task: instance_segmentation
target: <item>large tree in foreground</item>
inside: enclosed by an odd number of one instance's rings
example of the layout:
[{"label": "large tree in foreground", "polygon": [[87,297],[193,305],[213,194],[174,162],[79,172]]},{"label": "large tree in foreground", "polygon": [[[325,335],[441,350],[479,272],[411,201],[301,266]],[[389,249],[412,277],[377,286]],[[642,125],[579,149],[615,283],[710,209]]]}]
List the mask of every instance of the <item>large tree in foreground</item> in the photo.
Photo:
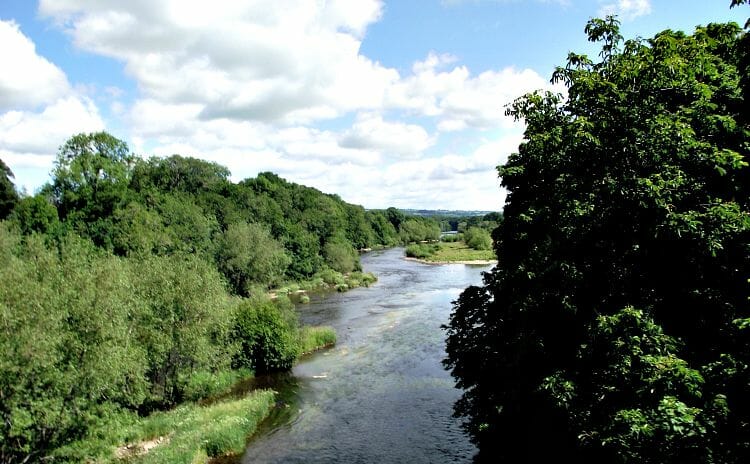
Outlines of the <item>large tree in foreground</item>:
[{"label": "large tree in foreground", "polygon": [[750,462],[750,283],[750,179],[747,166],[750,153],[750,102],[748,96],[750,37],[734,24],[715,24],[698,28],[692,36],[667,30],[648,40],[622,40],[616,19],[591,20],[586,29],[590,40],[601,43],[600,60],[570,53],[567,65],[556,70],[553,79],[567,84],[568,96],[533,93],[515,101],[508,113],[526,122],[525,142],[499,171],[508,193],[503,222],[494,234],[499,265],[485,276],[485,286],[468,288],[457,301],[448,328],[446,365],[465,392],[455,409],[479,448],[479,462],[554,462],[563,457],[578,462]]}]

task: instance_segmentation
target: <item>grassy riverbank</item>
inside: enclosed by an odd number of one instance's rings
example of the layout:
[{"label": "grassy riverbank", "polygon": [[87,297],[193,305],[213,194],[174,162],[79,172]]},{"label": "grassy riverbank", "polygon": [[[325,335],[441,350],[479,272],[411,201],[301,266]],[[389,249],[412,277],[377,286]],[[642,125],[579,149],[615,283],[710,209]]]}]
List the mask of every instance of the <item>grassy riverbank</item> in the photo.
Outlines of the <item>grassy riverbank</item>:
[{"label": "grassy riverbank", "polygon": [[148,464],[184,464],[206,463],[215,458],[243,454],[248,439],[255,431],[259,423],[269,414],[275,403],[275,393],[270,390],[256,390],[243,398],[213,404],[205,407],[194,404],[185,405],[171,411],[156,413],[141,420],[128,430],[128,445],[117,448],[114,458],[108,462],[121,461]]},{"label": "grassy riverbank", "polygon": [[288,296],[293,300],[298,302],[305,303],[309,302],[309,298],[305,299],[304,296],[309,293],[332,291],[344,292],[350,289],[361,287],[368,287],[377,281],[377,277],[373,273],[367,272],[356,271],[348,273],[343,273],[329,269],[327,269],[313,276],[315,277],[305,281],[294,283],[289,283],[281,287],[272,290],[268,292],[268,296],[272,298],[276,298],[280,296]]},{"label": "grassy riverbank", "polygon": [[[123,413],[107,418],[106,424],[91,433],[89,437],[58,450],[56,458],[63,462],[85,462],[105,464],[126,463],[151,464],[235,462],[243,452],[248,440],[271,411],[276,401],[276,392],[269,390],[255,390],[240,398],[233,398],[232,390],[235,385],[252,377],[252,371],[245,369],[194,375],[185,390],[186,402],[171,410],[155,412],[145,417],[139,417],[133,413]],[[333,328],[325,326],[305,326],[298,330],[298,357],[335,345],[336,334]],[[215,398],[229,397],[220,401]]]},{"label": "grassy riverbank", "polygon": [[418,244],[410,245],[406,248],[405,253],[407,257],[413,258],[423,262],[439,264],[446,263],[490,263],[495,261],[495,256],[492,250],[477,250],[469,247],[463,242],[442,242],[440,243]]}]

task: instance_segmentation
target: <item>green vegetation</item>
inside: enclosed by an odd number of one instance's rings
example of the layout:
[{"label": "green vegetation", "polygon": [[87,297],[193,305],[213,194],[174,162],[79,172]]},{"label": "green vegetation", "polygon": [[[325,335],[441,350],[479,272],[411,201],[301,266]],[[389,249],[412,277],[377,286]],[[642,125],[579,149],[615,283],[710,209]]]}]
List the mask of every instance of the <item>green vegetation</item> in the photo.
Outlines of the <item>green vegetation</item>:
[{"label": "green vegetation", "polygon": [[750,284],[750,170],[750,35],[735,24],[714,24],[697,28],[693,35],[667,30],[648,40],[623,40],[615,19],[592,19],[585,29],[591,41],[601,43],[600,61],[573,52],[552,79],[567,85],[567,96],[536,92],[518,99],[507,112],[526,123],[525,140],[499,171],[508,194],[503,219],[494,235],[499,265],[484,277],[484,287],[468,287],[456,302],[447,331],[447,365],[464,394],[454,407],[480,451],[476,462],[741,463],[750,461]]},{"label": "green vegetation", "polygon": [[310,353],[319,349],[334,345],[336,341],[336,334],[333,328],[325,326],[319,327],[303,327],[300,332],[299,339],[300,350],[302,354]]},{"label": "green vegetation", "polygon": [[[4,163],[0,164],[0,316],[0,462],[37,462],[56,458],[76,462],[108,454],[119,436],[112,431],[130,423],[150,420],[156,412],[225,392],[235,381],[252,373],[290,368],[301,354],[335,342],[331,329],[301,329],[287,294],[297,296],[299,291],[344,290],[372,284],[377,278],[361,271],[358,249],[400,243],[400,235],[426,233],[435,222],[413,219],[396,210],[371,211],[265,172],[236,184],[228,181],[229,170],[217,164],[179,156],[143,160],[131,154],[126,144],[107,133],[76,134],[59,149],[51,182],[33,197],[19,197],[11,181],[13,175]],[[219,426],[200,431],[210,444],[198,449],[181,445],[197,437],[181,439],[176,428],[164,456],[211,456],[242,446],[249,428],[236,429],[231,437]],[[270,288],[279,288],[275,300],[266,298]],[[195,415],[212,414],[209,409],[196,409]]]},{"label": "green vegetation", "polygon": [[431,244],[412,244],[407,246],[405,250],[406,257],[411,257],[419,259],[425,259],[430,257],[440,250],[440,245],[436,243]]},{"label": "green vegetation", "polygon": [[477,250],[468,246],[462,242],[449,242],[445,243],[421,244],[410,245],[405,249],[406,256],[423,260],[429,262],[440,263],[461,262],[484,261],[493,261],[497,258],[491,250]]},{"label": "green vegetation", "polygon": [[477,250],[491,250],[492,246],[492,239],[489,232],[487,230],[477,227],[470,227],[463,233],[463,240],[468,247]]}]

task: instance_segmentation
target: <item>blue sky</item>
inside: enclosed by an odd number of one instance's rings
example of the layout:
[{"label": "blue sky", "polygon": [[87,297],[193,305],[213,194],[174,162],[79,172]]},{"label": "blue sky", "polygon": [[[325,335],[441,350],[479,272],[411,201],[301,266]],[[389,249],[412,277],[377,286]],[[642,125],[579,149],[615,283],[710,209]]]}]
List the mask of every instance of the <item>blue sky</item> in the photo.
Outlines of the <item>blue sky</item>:
[{"label": "blue sky", "polygon": [[696,25],[716,21],[745,23],[750,7],[729,9],[730,0],[412,0],[392,1],[366,0],[211,0],[129,0],[0,0],[0,60],[0,158],[14,170],[16,185],[31,194],[48,180],[58,146],[74,133],[105,130],[122,139],[141,157],[181,154],[211,160],[229,167],[236,181],[267,170],[370,208],[386,207],[500,210],[504,199],[495,170],[520,143],[523,126],[504,117],[504,106],[527,91],[552,88],[548,81],[554,66],[563,64],[568,51],[597,53],[582,32],[587,19],[607,13],[619,14],[624,37],[648,37],[665,28],[692,31]]}]

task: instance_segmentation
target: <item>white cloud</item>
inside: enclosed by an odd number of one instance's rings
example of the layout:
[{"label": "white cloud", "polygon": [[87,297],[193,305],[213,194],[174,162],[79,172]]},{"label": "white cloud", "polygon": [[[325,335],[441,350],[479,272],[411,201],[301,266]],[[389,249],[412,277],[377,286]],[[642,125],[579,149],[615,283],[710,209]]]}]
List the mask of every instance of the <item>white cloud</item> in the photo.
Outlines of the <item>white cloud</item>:
[{"label": "white cloud", "polygon": [[[493,128],[517,135],[520,126],[504,115],[506,105],[525,92],[550,87],[546,80],[532,70],[509,68],[473,73],[452,55],[433,52],[402,74],[361,53],[360,46],[368,27],[382,16],[383,6],[379,0],[291,0],[284,2],[253,1],[141,0],[40,0],[40,13],[53,19],[82,50],[119,60],[139,88],[135,101],[125,102],[119,89],[105,89],[112,114],[119,115],[126,132],[113,135],[129,139],[132,150],[145,155],[170,155],[176,153],[215,161],[230,168],[234,181],[268,170],[294,181],[341,195],[343,199],[370,207],[395,206],[498,209],[502,203],[495,168],[511,150],[508,140],[517,145],[518,135],[482,142],[464,154],[459,150],[479,133],[486,136]],[[94,121],[99,116],[91,101],[78,99]],[[83,129],[62,125],[65,134],[54,146]],[[315,125],[319,120],[337,118],[323,128]],[[461,140],[453,145],[445,144],[454,137]],[[354,114],[353,123],[344,124]]]},{"label": "white cloud", "polygon": [[74,134],[82,132],[93,132],[103,130],[104,124],[94,103],[89,99],[70,96],[55,101],[40,112],[15,110],[0,114],[0,157],[12,169],[16,176],[16,184],[31,193],[47,178],[47,174],[52,170],[58,147]]},{"label": "white cloud", "polygon": [[505,116],[505,106],[524,93],[551,87],[547,81],[534,71],[527,69],[519,71],[511,67],[496,71],[486,71],[474,77],[465,66],[457,66],[452,69],[443,71],[438,70],[451,62],[453,58],[431,54],[423,61],[416,63],[413,68],[414,74],[399,81],[388,89],[386,104],[392,107],[406,109],[418,114],[438,118],[438,128],[442,131],[451,131],[462,130],[469,127],[483,129],[495,128],[499,126],[510,127],[514,125],[512,118]]},{"label": "white cloud", "polygon": [[40,12],[53,18],[63,25],[79,47],[89,51],[122,60],[128,73],[135,78],[144,96],[172,104],[195,103],[205,105],[200,116],[205,119],[226,118],[242,120],[299,122],[333,117],[355,109],[380,106],[385,88],[398,77],[397,71],[387,69],[359,54],[361,39],[367,26],[381,17],[382,5],[378,0],[340,0],[324,2],[310,0],[237,2],[233,0],[196,1],[170,0],[157,3],[141,0],[124,3],[116,0],[89,2],[66,0],[43,0],[40,4]]},{"label": "white cloud", "polygon": [[33,108],[39,105],[52,102],[70,92],[70,86],[63,72],[56,66],[43,57],[37,54],[34,43],[22,33],[15,22],[0,20],[0,62],[3,66],[3,70],[0,74],[0,112],[4,110],[24,108]]},{"label": "white cloud", "polygon": [[63,71],[45,58],[37,54],[35,44],[12,22],[0,21],[0,60],[3,64],[3,70],[0,74],[0,157],[15,172],[17,184],[32,192],[51,169],[58,147],[74,133],[103,130],[104,125],[96,106],[90,99],[77,95]]},{"label": "white cloud", "polygon": [[370,113],[358,114],[355,122],[350,129],[346,131],[340,141],[340,146],[347,148],[352,148],[376,150],[385,154],[406,157],[417,157],[428,148],[434,144],[434,140],[422,126],[397,122],[385,122],[381,115]]},{"label": "white cloud", "polygon": [[641,16],[647,15],[651,13],[651,4],[650,0],[618,0],[614,3],[610,3],[603,5],[599,12],[599,16],[616,15],[623,17],[624,19],[631,20]]},{"label": "white cloud", "polygon": [[[53,156],[59,147],[72,135],[76,133],[102,130],[104,126],[97,109],[91,100],[72,97],[63,98],[48,106],[42,112],[20,111],[10,111],[0,115],[0,151],[14,153],[29,153]],[[15,164],[23,164],[23,159],[17,159]]]}]

